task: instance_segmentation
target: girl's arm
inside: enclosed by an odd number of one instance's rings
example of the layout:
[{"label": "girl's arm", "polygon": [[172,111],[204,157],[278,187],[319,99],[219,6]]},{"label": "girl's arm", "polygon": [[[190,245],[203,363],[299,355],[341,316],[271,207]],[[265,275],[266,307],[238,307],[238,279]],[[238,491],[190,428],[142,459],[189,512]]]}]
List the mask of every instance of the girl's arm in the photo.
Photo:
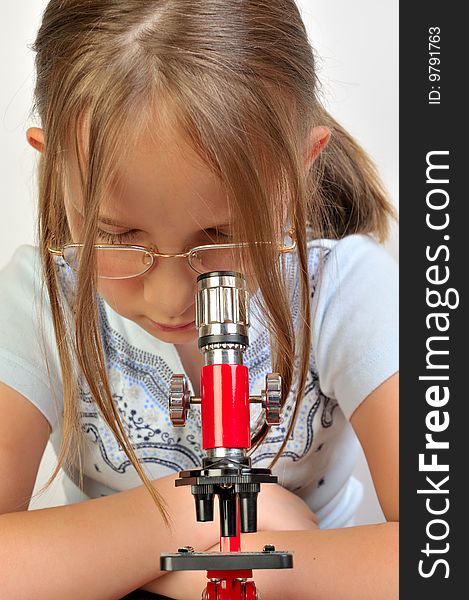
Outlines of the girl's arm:
[{"label": "girl's arm", "polygon": [[[281,570],[260,570],[252,572],[261,600],[330,600],[334,599],[349,600],[396,600],[398,596],[398,524],[390,522],[377,525],[360,526],[338,529],[307,531],[283,531],[261,532],[242,535],[242,549],[246,551],[259,551],[267,543],[275,545],[276,549],[293,551],[294,568]],[[205,572],[173,572],[145,586],[142,589],[180,600],[199,600],[207,581]],[[216,551],[219,546],[214,546],[211,550]]]},{"label": "girl's arm", "polygon": [[[118,598],[163,574],[159,570],[159,558],[162,551],[172,552],[189,543],[201,551],[213,546],[218,538],[218,520],[211,523],[196,523],[193,497],[189,487],[175,488],[176,475],[156,480],[153,484],[166,500],[174,525],[173,531],[166,527],[146,488],[140,487],[111,496],[67,506],[26,512],[40,461],[49,436],[49,426],[44,416],[27,399],[7,385],[0,383],[0,598],[45,599],[55,598],[101,600]],[[304,502],[279,486],[271,486],[279,488],[276,497],[280,499],[278,509],[282,521],[295,530],[315,525],[314,516]],[[294,510],[282,512],[287,503]],[[292,496],[293,503],[285,501]]]},{"label": "girl's arm", "polygon": [[397,372],[382,384],[363,401],[353,414],[351,418],[351,423],[359,439],[365,455],[381,507],[387,521],[399,521],[399,373]]},{"label": "girl's arm", "polygon": [[0,383],[0,597],[45,600],[56,598],[98,600],[119,598],[148,581],[159,576],[159,552],[176,549],[190,538],[202,550],[216,543],[218,533],[215,524],[199,524],[193,519],[194,503],[189,488],[176,489],[174,485],[176,474],[154,482],[154,486],[165,498],[174,521],[174,528],[171,532],[165,525],[147,490],[143,486],[111,496],[67,506],[27,512],[38,468],[50,431],[48,423],[43,415],[24,397],[6,384]]},{"label": "girl's arm", "polygon": [[200,550],[213,545],[219,536],[214,524],[198,524],[193,518],[194,504],[190,488],[175,489],[174,484],[175,475],[154,481],[154,487],[165,496],[174,519],[174,528],[171,532],[165,525],[159,512],[148,492],[143,486],[109,496],[60,507],[4,514],[0,516],[0,597],[21,599],[48,600],[55,598],[98,600],[119,598],[160,575],[159,558],[161,551],[174,551],[190,538]]},{"label": "girl's arm", "polygon": [[[283,598],[290,600],[329,600],[336,597],[345,600],[396,600],[398,596],[398,391],[399,378],[397,372],[380,386],[363,401],[352,416],[351,422],[363,447],[382,509],[388,522],[382,524],[325,530],[315,529],[308,531],[268,531],[242,535],[242,549],[248,551],[259,550],[267,543],[273,543],[278,550],[290,550],[294,552],[294,566],[293,570],[269,571],[254,571],[254,580],[263,600],[276,600]],[[145,586],[144,589],[182,600],[199,600],[201,591],[206,585],[205,572],[180,572],[169,574]]]}]

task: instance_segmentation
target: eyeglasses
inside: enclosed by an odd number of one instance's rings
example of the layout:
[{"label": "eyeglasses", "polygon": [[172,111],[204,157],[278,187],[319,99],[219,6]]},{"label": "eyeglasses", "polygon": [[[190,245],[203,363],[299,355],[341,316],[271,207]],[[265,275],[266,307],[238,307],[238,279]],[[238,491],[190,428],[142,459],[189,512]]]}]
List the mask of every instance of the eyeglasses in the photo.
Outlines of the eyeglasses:
[{"label": "eyeglasses", "polygon": [[[144,275],[157,263],[157,259],[164,258],[185,258],[192,269],[199,274],[207,273],[212,271],[245,270],[249,262],[249,245],[269,244],[272,242],[243,242],[239,243],[215,244],[197,246],[184,253],[172,254],[164,254],[147,247],[132,245],[94,245],[97,273],[98,278],[115,280],[128,279]],[[49,252],[54,256],[60,256],[72,270],[78,271],[84,244],[68,244],[63,246],[61,250],[48,248]],[[297,246],[292,228],[288,233],[292,241],[290,245],[283,245],[279,247],[279,256],[293,251]]]}]

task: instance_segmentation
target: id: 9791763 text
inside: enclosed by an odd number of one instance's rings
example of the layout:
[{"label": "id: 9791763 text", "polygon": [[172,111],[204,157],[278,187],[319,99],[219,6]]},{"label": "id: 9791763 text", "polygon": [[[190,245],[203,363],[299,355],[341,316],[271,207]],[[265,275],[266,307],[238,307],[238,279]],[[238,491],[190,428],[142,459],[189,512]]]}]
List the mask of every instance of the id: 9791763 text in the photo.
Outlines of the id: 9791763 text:
[{"label": "id: 9791763 text", "polygon": [[440,39],[441,39],[439,27],[429,27],[428,32],[428,79],[431,84],[431,88],[428,94],[428,103],[432,105],[439,105],[441,100],[440,82],[441,78],[440,71]]}]

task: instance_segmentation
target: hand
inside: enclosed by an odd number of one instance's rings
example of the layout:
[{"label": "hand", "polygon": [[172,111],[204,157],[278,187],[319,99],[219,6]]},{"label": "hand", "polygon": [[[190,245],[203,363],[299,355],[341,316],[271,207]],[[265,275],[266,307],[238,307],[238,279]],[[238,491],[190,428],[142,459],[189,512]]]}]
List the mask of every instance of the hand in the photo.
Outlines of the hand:
[{"label": "hand", "polygon": [[318,520],[316,516],[302,499],[292,492],[278,484],[263,484],[258,495],[258,531],[271,531],[278,530],[289,531],[318,529]]}]

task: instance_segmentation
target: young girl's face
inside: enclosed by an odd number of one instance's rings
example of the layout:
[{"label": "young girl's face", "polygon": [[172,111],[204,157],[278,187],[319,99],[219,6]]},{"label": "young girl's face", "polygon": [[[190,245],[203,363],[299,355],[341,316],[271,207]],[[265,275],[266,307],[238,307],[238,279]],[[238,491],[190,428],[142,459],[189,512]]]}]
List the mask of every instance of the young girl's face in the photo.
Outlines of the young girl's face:
[{"label": "young girl's face", "polygon": [[[161,253],[181,253],[193,247],[218,241],[227,243],[231,241],[229,205],[221,183],[174,129],[161,126],[158,131],[158,138],[154,135],[141,136],[131,157],[120,169],[119,178],[102,203],[98,225],[100,232],[98,242],[106,244],[130,244],[150,247]],[[154,267],[144,275],[126,280],[112,280],[98,279],[98,289],[101,295],[116,312],[136,323],[153,336],[165,342],[177,344],[197,343],[197,332],[195,326],[195,301],[197,273],[192,270],[184,258],[157,258]],[[65,210],[74,243],[82,243],[83,205],[77,166],[71,166],[65,196]],[[306,165],[310,165],[322,147],[326,145],[331,132],[325,127],[315,127],[312,132],[312,148],[306,158]],[[41,152],[44,148],[42,130],[32,127],[27,134],[28,142]],[[86,139],[82,139],[82,147],[86,149]],[[167,328],[185,326],[176,330]]]},{"label": "young girl's face", "polygon": [[[217,234],[219,241],[230,242],[230,218],[227,200],[220,182],[183,141],[172,132],[160,130],[157,137],[141,136],[129,161],[119,170],[119,179],[102,203],[98,225],[100,232],[97,242],[107,244],[130,244],[150,247],[161,253],[180,253],[199,245],[213,243]],[[192,270],[184,258],[157,258],[151,270],[144,275],[126,280],[112,280],[98,279],[98,292],[116,312],[136,323],[153,336],[167,343],[182,344],[197,341],[197,332],[195,326],[195,300],[197,273]],[[65,200],[67,218],[74,242],[82,243],[82,227],[84,223],[77,168],[70,173]],[[179,330],[165,330],[156,324],[173,327],[187,326]]]}]

